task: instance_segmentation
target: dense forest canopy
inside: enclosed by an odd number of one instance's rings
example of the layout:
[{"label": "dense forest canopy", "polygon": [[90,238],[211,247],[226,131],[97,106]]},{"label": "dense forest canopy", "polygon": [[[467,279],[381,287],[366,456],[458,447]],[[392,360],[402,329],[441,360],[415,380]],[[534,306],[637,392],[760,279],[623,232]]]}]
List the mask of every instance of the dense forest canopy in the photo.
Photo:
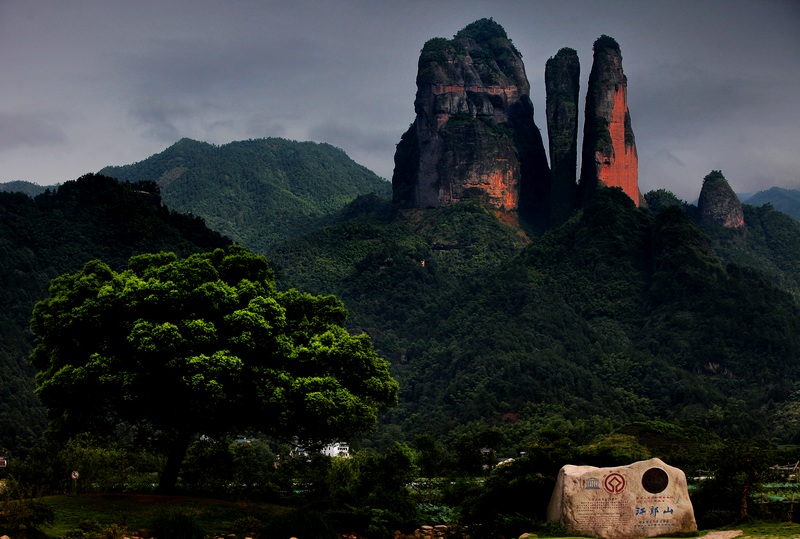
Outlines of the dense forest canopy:
[{"label": "dense forest canopy", "polygon": [[0,445],[11,451],[34,446],[40,442],[45,423],[43,408],[34,395],[33,370],[27,359],[34,339],[28,328],[34,303],[45,297],[51,280],[64,272],[76,271],[89,260],[102,257],[114,269],[123,268],[131,255],[166,250],[184,255],[227,245],[230,241],[205,227],[202,219],[170,211],[161,205],[157,185],[150,183],[122,184],[112,178],[96,175],[87,175],[31,198],[25,194],[0,192],[0,328],[3,337],[0,341],[0,395]]},{"label": "dense forest canopy", "polygon": [[395,424],[404,435],[426,432],[453,437],[468,425],[502,425],[519,444],[549,425],[585,437],[632,422],[656,419],[703,427],[724,436],[755,435],[780,432],[784,441],[797,440],[797,431],[776,427],[776,402],[793,403],[800,350],[797,306],[791,295],[753,270],[727,263],[714,249],[722,240],[703,234],[682,206],[667,203],[659,213],[635,208],[629,198],[615,190],[604,190],[570,221],[523,246],[519,234],[501,224],[477,201],[421,212],[408,212],[393,221],[369,217],[354,219],[321,230],[303,240],[287,242],[272,253],[282,286],[299,286],[340,295],[351,308],[352,323],[371,333],[380,351],[394,362],[394,371],[401,384],[401,406],[386,419],[386,434]]},{"label": "dense forest canopy", "polygon": [[[745,229],[735,230],[698,219],[698,209],[663,189],[646,194],[649,209],[639,209],[619,190],[601,188],[587,206],[545,234],[532,234],[503,220],[479,197],[433,210],[399,210],[377,194],[362,195],[327,218],[329,224],[279,244],[265,253],[276,274],[276,297],[301,299],[291,288],[340,297],[349,312],[347,333],[367,333],[399,384],[399,406],[381,416],[377,435],[349,438],[358,458],[344,467],[313,459],[307,470],[288,466],[282,488],[273,483],[282,474],[254,463],[278,461],[274,440],[262,439],[252,447],[228,439],[194,439],[180,473],[181,489],[223,489],[246,476],[259,477],[259,495],[271,496],[300,477],[341,511],[371,511],[387,527],[422,518],[405,484],[420,473],[455,479],[456,490],[436,495],[459,507],[461,521],[495,538],[499,529],[517,529],[515,518],[540,519],[557,470],[565,461],[606,466],[657,455],[692,471],[713,469],[718,477],[692,499],[706,520],[737,503],[752,481],[741,481],[743,471],[754,475],[790,453],[770,444],[800,444],[798,273],[800,223],[769,206],[744,206]],[[45,297],[51,279],[81,270],[88,260],[105,257],[109,264],[87,266],[109,276],[167,250],[182,258],[228,246],[230,241],[206,228],[202,218],[180,214],[163,207],[158,182],[120,183],[109,177],[88,175],[32,198],[21,193],[0,193],[0,326],[3,330],[0,439],[17,464],[23,454],[40,462],[26,471],[57,490],[64,487],[58,471],[101,455],[110,462],[135,457],[141,471],[113,471],[108,463],[89,476],[100,486],[118,476],[135,481],[164,472],[162,438],[154,437],[142,446],[128,423],[110,438],[96,437],[101,430],[57,446],[42,444],[46,415],[34,393],[33,370],[26,358],[36,340],[27,327],[34,303]],[[480,476],[497,457],[524,453],[528,456],[470,486],[460,484],[464,476]],[[520,491],[537,499],[534,504],[518,505]],[[164,332],[144,331],[150,340]]]},{"label": "dense forest canopy", "polygon": [[31,326],[39,341],[30,358],[37,370],[37,393],[47,408],[51,433],[66,439],[82,434],[93,436],[118,432],[122,424],[165,442],[168,458],[160,478],[160,491],[173,492],[189,444],[199,435],[219,437],[249,429],[305,444],[325,444],[373,429],[380,409],[396,402],[397,383],[388,375],[388,364],[376,354],[367,335],[351,336],[343,327],[347,314],[344,305],[333,296],[314,296],[296,291],[276,292],[271,269],[265,259],[237,245],[179,259],[173,252],[132,256],[125,271],[117,273],[100,260],[89,261],[80,271],[54,278],[47,297],[35,305]]},{"label": "dense forest canopy", "polygon": [[302,235],[329,222],[332,215],[358,196],[374,193],[385,198],[390,197],[391,187],[389,183],[350,159],[343,151],[328,144],[292,141],[278,138],[267,138],[233,142],[219,146],[184,138],[164,151],[132,165],[103,168],[100,173],[126,181],[153,181],[160,187],[164,204],[177,211],[202,216],[211,229],[261,252],[285,239]]},{"label": "dense forest canopy", "polygon": [[[348,328],[369,333],[401,384],[400,407],[384,417],[377,445],[427,432],[447,440],[466,430],[496,425],[509,430],[509,448],[554,425],[583,440],[626,424],[655,418],[705,428],[724,436],[771,433],[788,442],[797,439],[797,423],[785,421],[796,403],[798,273],[795,262],[800,256],[798,223],[770,207],[744,206],[748,233],[735,235],[720,227],[700,230],[693,220],[695,209],[664,190],[647,194],[651,210],[637,209],[614,190],[600,193],[591,204],[563,225],[535,238],[502,223],[477,199],[435,210],[393,213],[387,200],[371,195],[358,198],[338,213],[338,221],[266,252],[278,273],[278,285],[340,296],[351,311]],[[208,232],[199,218],[182,216],[159,205],[160,187],[155,181],[129,185],[91,174],[32,199],[21,194],[4,193],[5,299],[7,378],[6,446],[31,443],[45,426],[42,410],[32,395],[32,371],[23,358],[32,338],[24,329],[33,303],[45,295],[48,280],[63,271],[75,271],[84,261],[103,256],[120,269],[131,254],[169,249],[184,253],[224,244],[225,240]]]}]

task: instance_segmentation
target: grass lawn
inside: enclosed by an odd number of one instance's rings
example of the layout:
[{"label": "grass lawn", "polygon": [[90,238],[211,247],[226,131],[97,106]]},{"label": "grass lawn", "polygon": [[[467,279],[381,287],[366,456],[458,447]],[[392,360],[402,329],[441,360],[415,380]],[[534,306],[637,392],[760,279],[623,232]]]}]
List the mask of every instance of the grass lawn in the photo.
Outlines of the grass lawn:
[{"label": "grass lawn", "polygon": [[[254,517],[264,522],[272,516],[285,511],[285,507],[265,503],[245,502],[234,502],[212,499],[181,496],[165,496],[134,494],[82,494],[44,497],[43,501],[55,510],[56,520],[54,526],[42,530],[50,537],[56,539],[77,528],[81,521],[92,519],[104,527],[113,524],[126,525],[130,531],[152,528],[153,521],[161,516],[178,513],[191,515],[210,534],[226,535],[235,532],[234,521],[244,517]],[[742,531],[742,539],[752,538],[757,539],[800,538],[800,524],[773,522],[756,522],[728,528]],[[700,539],[710,531],[704,530],[699,533]]]},{"label": "grass lawn", "polygon": [[176,513],[189,514],[208,532],[227,534],[233,532],[233,524],[237,519],[248,516],[264,520],[275,514],[284,511],[283,507],[265,503],[243,502],[233,502],[211,499],[176,496],[166,496],[131,494],[85,494],[73,495],[48,496],[42,499],[46,504],[53,508],[56,514],[56,521],[52,527],[43,530],[49,537],[58,538],[73,530],[77,529],[80,522],[91,519],[96,521],[104,527],[115,523],[127,526],[129,530],[151,529],[153,520],[166,514]]},{"label": "grass lawn", "polygon": [[737,529],[743,532],[742,538],[772,539],[775,538],[800,538],[800,524],[781,522],[755,522],[748,524],[743,524],[740,526],[732,527],[729,529]]}]

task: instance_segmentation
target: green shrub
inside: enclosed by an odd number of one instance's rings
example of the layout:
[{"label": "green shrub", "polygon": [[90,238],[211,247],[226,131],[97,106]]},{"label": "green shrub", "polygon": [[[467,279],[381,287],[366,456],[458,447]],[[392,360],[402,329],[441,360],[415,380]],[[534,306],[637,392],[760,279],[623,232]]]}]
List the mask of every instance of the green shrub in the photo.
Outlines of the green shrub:
[{"label": "green shrub", "polygon": [[730,525],[736,522],[737,518],[737,512],[732,510],[712,509],[699,516],[698,514],[698,526],[704,529],[709,529],[718,528]]},{"label": "green shrub", "polygon": [[261,520],[252,516],[246,516],[237,519],[233,522],[232,527],[233,531],[239,536],[248,536],[254,534],[260,530],[262,526]]},{"label": "green shrub", "polygon": [[419,520],[421,524],[430,525],[450,525],[459,523],[460,519],[460,508],[447,505],[440,505],[428,503],[422,503],[418,505]]},{"label": "green shrub", "polygon": [[115,523],[103,528],[100,523],[93,519],[89,519],[79,522],[77,529],[68,532],[63,539],[121,539],[129,534],[127,527],[123,525]]},{"label": "green shrub", "polygon": [[323,539],[337,539],[338,535],[323,514],[317,511],[298,508],[276,516],[269,520],[263,530],[266,537],[293,537]]},{"label": "green shrub", "polygon": [[204,539],[205,531],[194,512],[172,511],[157,516],[151,526],[155,533],[156,537],[175,539]]},{"label": "green shrub", "polygon": [[99,538],[102,530],[101,525],[95,519],[87,519],[79,522],[77,528],[69,532],[65,535],[64,539],[95,539]]},{"label": "green shrub", "polygon": [[567,535],[567,531],[565,527],[562,523],[558,522],[552,522],[548,521],[539,524],[536,528],[539,534],[548,537],[561,537]]},{"label": "green shrub", "polygon": [[31,532],[47,526],[53,523],[55,519],[55,514],[53,510],[39,499],[36,490],[31,486],[20,483],[13,478],[8,478],[0,490],[0,530],[8,530],[14,536],[32,536]]},{"label": "green shrub", "polygon": [[500,537],[517,537],[524,533],[528,533],[535,528],[537,524],[535,520],[519,513],[500,513],[469,527],[471,537],[478,539],[494,539]]}]

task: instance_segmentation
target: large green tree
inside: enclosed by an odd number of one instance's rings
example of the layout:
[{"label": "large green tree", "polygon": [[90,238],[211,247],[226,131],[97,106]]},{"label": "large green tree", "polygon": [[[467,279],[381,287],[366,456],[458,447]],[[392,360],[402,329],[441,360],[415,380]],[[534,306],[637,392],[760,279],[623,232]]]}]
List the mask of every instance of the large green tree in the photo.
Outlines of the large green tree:
[{"label": "large green tree", "polygon": [[388,363],[376,354],[368,335],[351,336],[344,327],[347,315],[344,305],[335,296],[315,296],[293,290],[277,292],[272,271],[265,259],[237,246],[178,259],[172,252],[134,256],[125,271],[118,273],[99,260],[89,262],[79,272],[54,278],[47,298],[35,305],[31,326],[39,341],[30,358],[37,372],[37,393],[47,408],[52,433],[66,437],[82,432],[112,432],[115,425],[126,423],[165,441],[168,458],[160,479],[160,491],[173,490],[189,443],[198,434],[217,436],[243,429],[254,429],[281,438],[295,437],[310,444],[346,438],[374,427],[380,408],[395,404],[398,386],[389,373]]}]

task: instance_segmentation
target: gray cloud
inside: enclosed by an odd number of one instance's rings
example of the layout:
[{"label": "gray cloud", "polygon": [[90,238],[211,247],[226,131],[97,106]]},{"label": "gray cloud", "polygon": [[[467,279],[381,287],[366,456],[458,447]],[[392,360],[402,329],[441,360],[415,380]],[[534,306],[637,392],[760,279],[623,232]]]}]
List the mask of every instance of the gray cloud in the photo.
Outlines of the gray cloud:
[{"label": "gray cloud", "polygon": [[45,148],[66,143],[66,136],[56,119],[43,114],[31,113],[26,114],[5,112],[0,111],[0,151],[6,152],[15,148],[26,147]]},{"label": "gray cloud", "polygon": [[[722,169],[736,189],[751,191],[776,185],[800,187],[800,110],[795,93],[800,84],[800,5],[794,0],[635,0],[540,0],[536,2],[463,0],[380,2],[365,0],[270,2],[251,0],[186,0],[160,1],[78,0],[74,2],[7,0],[0,3],[0,139],[4,158],[0,180],[63,181],[103,166],[141,160],[185,136],[216,143],[270,136],[330,142],[383,177],[391,177],[395,144],[412,120],[417,58],[423,43],[432,36],[450,37],[465,25],[481,17],[495,17],[522,52],[531,85],[536,121],[545,136],[543,74],[545,61],[563,46],[575,47],[581,57],[584,101],[594,39],[603,34],[614,36],[621,45],[629,88],[629,101],[640,158],[642,189],[668,188],[686,200],[696,198],[703,177],[712,169]],[[37,156],[39,146],[48,148],[47,159]]]}]

